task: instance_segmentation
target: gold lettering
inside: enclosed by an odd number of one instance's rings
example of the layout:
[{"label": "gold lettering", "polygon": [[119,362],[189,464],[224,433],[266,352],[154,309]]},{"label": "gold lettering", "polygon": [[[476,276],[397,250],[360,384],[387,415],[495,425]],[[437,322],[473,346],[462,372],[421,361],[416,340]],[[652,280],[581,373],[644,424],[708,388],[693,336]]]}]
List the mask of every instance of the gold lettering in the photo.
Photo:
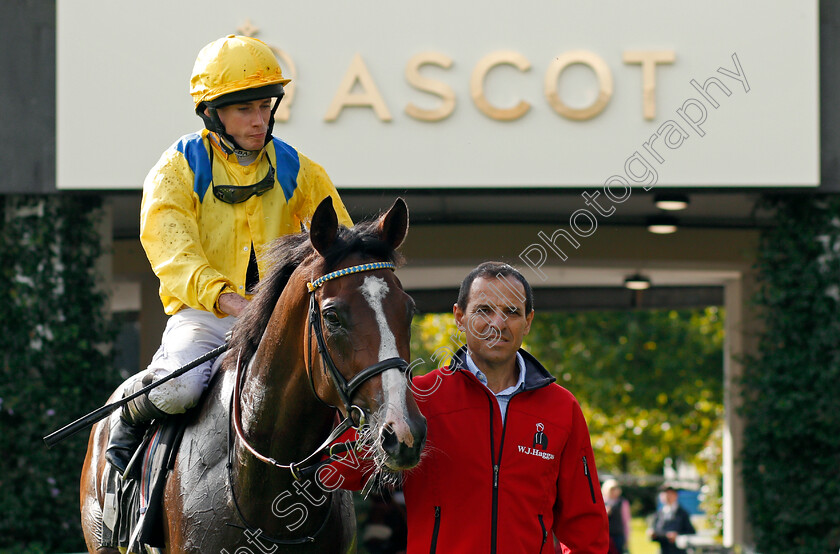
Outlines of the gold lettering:
[{"label": "gold lettering", "polygon": [[623,53],[623,62],[626,64],[640,64],[642,71],[642,87],[643,109],[643,117],[648,120],[654,120],[656,112],[655,94],[656,86],[656,64],[672,64],[675,60],[675,52],[672,50],[660,50],[656,51],[627,51]]},{"label": "gold lettering", "polygon": [[439,121],[448,117],[453,113],[455,106],[455,93],[452,88],[445,83],[424,77],[419,72],[420,67],[424,65],[436,65],[445,69],[449,69],[453,62],[451,58],[439,52],[424,52],[414,56],[408,61],[405,71],[406,79],[410,85],[421,91],[430,93],[441,98],[442,102],[439,107],[432,109],[422,109],[412,103],[408,103],[405,108],[405,112],[411,117],[423,121]]},{"label": "gold lettering", "polygon": [[486,56],[477,63],[472,73],[470,81],[470,88],[472,99],[478,109],[490,118],[503,121],[511,121],[522,117],[530,108],[530,104],[522,99],[515,107],[505,109],[494,106],[488,101],[484,93],[484,83],[487,73],[497,65],[511,65],[524,72],[529,70],[531,66],[529,61],[519,53],[512,51],[497,51]]},{"label": "gold lettering", "polygon": [[[592,119],[603,111],[609,102],[613,93],[613,79],[609,68],[604,60],[593,52],[582,50],[564,52],[551,62],[545,75],[544,88],[545,96],[550,106],[561,116],[574,120],[585,120]],[[582,64],[588,66],[595,74],[598,81],[599,89],[598,96],[590,106],[582,108],[572,108],[565,104],[558,94],[558,81],[561,74],[571,64]]]},{"label": "gold lettering", "polygon": [[[378,118],[382,121],[391,121],[392,117],[365,64],[360,54],[356,53],[324,117],[325,121],[335,121],[344,107],[368,107],[373,109]],[[353,89],[357,82],[363,91],[354,93]]]}]

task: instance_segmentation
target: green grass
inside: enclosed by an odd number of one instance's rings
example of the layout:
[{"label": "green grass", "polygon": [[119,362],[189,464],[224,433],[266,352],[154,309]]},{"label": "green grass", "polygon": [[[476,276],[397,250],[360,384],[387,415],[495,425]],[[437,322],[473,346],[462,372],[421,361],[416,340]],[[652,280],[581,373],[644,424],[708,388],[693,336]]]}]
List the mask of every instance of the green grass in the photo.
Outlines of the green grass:
[{"label": "green grass", "polygon": [[644,518],[639,517],[631,519],[631,534],[628,546],[628,550],[630,554],[659,554],[659,547],[658,543],[652,542],[647,536],[647,524]]}]

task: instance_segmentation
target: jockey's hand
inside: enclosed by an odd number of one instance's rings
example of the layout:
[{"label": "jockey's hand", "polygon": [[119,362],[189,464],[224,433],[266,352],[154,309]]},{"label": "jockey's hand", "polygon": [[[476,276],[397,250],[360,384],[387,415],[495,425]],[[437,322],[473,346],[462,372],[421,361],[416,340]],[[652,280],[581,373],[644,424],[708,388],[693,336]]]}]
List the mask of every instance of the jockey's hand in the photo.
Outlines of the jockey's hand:
[{"label": "jockey's hand", "polygon": [[219,296],[218,305],[220,310],[227,314],[235,317],[239,317],[241,313],[249,303],[245,298],[234,293],[224,293]]}]

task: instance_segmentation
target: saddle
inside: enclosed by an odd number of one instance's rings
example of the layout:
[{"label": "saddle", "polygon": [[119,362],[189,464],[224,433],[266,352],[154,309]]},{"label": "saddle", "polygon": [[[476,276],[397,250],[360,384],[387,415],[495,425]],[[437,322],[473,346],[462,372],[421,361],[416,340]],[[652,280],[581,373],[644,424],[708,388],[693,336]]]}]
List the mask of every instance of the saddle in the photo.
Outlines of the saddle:
[{"label": "saddle", "polygon": [[[162,510],[162,496],[167,476],[174,465],[175,459],[186,425],[187,418],[180,416],[172,416],[150,426],[140,446],[128,466],[124,476],[119,474],[111,464],[106,464],[106,492],[102,518],[101,546],[117,548],[122,552],[143,554],[160,552],[164,548]],[[119,417],[118,411],[110,417]]]}]

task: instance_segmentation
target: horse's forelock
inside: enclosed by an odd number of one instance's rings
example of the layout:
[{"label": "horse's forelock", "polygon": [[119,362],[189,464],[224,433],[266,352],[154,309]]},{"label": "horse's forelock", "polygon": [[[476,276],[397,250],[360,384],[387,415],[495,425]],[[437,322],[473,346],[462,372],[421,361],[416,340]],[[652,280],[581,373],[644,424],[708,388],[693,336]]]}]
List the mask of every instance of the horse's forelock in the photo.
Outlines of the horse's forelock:
[{"label": "horse's forelock", "polygon": [[[312,246],[307,232],[279,237],[272,244],[265,256],[265,265],[270,268],[257,287],[253,299],[234,327],[229,350],[240,353],[244,360],[250,359],[256,349],[273,312],[274,308],[293,272],[304,263],[309,256],[315,252]],[[340,226],[335,241],[326,254],[321,271],[325,274],[331,271],[350,255],[357,254],[365,258],[391,262],[398,265],[402,263],[402,256],[379,237],[377,219],[360,223],[351,228]]]},{"label": "horse's forelock", "polygon": [[324,258],[324,272],[327,273],[334,270],[344,259],[351,255],[356,254],[362,257],[401,264],[403,260],[399,253],[380,237],[378,230],[378,220],[373,220],[360,223],[352,228],[340,227],[336,240],[327,252]]}]

